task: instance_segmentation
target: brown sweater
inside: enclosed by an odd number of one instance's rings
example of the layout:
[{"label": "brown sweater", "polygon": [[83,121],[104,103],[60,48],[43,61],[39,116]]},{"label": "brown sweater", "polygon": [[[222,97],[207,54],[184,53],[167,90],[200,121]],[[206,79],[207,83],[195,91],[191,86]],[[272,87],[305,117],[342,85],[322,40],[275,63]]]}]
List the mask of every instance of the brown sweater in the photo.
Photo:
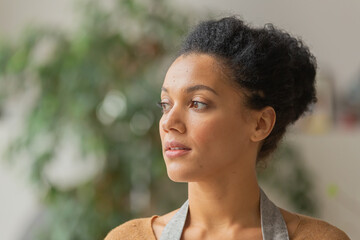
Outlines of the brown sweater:
[{"label": "brown sweater", "polygon": [[[332,225],[324,221],[314,218],[298,214],[300,221],[296,229],[293,234],[289,236],[291,240],[319,240],[323,239],[330,240],[351,240],[343,231]],[[136,219],[126,222],[110,231],[104,240],[157,240],[154,233],[152,229],[152,222],[154,218],[159,217],[155,215],[151,217]]]}]

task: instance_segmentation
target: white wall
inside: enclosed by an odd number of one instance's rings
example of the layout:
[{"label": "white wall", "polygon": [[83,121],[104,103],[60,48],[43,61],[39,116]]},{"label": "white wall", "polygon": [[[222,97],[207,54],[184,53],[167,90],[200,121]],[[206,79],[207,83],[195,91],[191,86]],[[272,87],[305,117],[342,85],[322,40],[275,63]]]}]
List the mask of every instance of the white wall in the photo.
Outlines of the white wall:
[{"label": "white wall", "polygon": [[4,36],[14,38],[18,37],[24,27],[33,24],[50,25],[58,27],[62,29],[71,29],[77,19],[74,14],[74,1],[70,0],[33,0],[29,1],[25,0],[0,0],[0,36]]},{"label": "white wall", "polygon": [[[311,49],[318,59],[320,71],[329,70],[333,73],[339,91],[344,90],[359,72],[360,62],[360,53],[358,45],[360,41],[360,1],[356,0],[339,1],[335,0],[299,1],[277,0],[224,0],[220,1],[190,0],[174,0],[170,2],[182,11],[189,9],[199,12],[209,10],[216,11],[221,15],[227,13],[239,14],[247,21],[259,26],[270,22],[295,34],[301,36]],[[343,229],[354,239],[360,238],[360,231],[358,227],[360,199],[359,177],[357,171],[360,167],[360,130],[351,133],[335,130],[319,135],[289,135],[288,139],[297,144],[304,154],[307,164],[316,176],[316,186],[319,197],[322,201],[321,210],[322,218]],[[76,17],[72,13],[72,0],[0,0],[0,35],[16,39],[23,27],[30,23],[50,24],[65,29],[70,29],[75,25]],[[25,182],[20,171],[12,170],[0,160],[0,239],[14,240],[19,238],[28,221],[31,217],[38,205],[34,193]],[[340,188],[343,197],[329,198],[325,192],[329,184],[337,184]],[[0,148],[7,140],[7,136],[12,130],[7,123],[0,122]]]}]

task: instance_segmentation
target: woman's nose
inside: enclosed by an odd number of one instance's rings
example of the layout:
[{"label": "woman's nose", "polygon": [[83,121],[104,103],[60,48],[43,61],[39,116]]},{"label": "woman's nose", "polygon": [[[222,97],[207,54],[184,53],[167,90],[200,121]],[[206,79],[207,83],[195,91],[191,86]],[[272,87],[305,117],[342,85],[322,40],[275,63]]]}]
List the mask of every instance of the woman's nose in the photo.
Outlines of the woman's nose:
[{"label": "woman's nose", "polygon": [[184,121],[185,114],[181,110],[179,106],[175,107],[175,105],[171,110],[166,113],[164,113],[161,119],[161,124],[162,128],[165,132],[169,132],[170,130],[174,130],[180,132],[180,133],[184,133],[186,129]]}]

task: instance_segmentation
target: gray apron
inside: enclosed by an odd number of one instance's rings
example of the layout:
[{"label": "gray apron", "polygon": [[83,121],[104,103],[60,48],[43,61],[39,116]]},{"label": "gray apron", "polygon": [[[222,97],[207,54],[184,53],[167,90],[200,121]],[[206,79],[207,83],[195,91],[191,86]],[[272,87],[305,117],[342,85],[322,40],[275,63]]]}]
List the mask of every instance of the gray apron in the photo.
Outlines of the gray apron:
[{"label": "gray apron", "polygon": [[[268,198],[260,187],[260,205],[261,223],[261,227],[263,240],[289,240],[287,228],[284,220],[278,207],[273,204]],[[186,201],[175,215],[173,216],[165,227],[159,240],[180,240],[182,234],[188,211],[188,199]]]}]

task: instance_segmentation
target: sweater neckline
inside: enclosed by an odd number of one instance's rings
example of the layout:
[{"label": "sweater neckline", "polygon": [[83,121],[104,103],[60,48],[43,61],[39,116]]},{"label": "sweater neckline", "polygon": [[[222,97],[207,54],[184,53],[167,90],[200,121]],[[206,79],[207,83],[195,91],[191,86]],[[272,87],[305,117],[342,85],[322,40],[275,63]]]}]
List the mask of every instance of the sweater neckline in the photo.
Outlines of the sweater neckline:
[{"label": "sweater neckline", "polygon": [[[260,203],[261,229],[263,238],[267,240],[270,239],[285,240],[283,239],[289,240],[289,235],[286,224],[282,215],[279,208],[270,200],[268,198],[264,192],[260,189],[261,193],[260,198]],[[180,239],[188,212],[188,199],[171,219],[169,223],[167,223],[161,235],[160,239],[168,239],[170,238],[176,240]],[[156,236],[153,228],[152,227],[152,221],[159,215],[153,215],[150,219],[149,223],[151,230],[151,234],[155,240],[156,240]],[[297,228],[299,227],[300,223],[299,221]]]},{"label": "sweater neckline", "polygon": [[152,239],[148,239],[151,240],[157,240],[154,230],[152,226],[153,220],[158,217],[161,217],[158,215],[154,215],[149,218],[149,222],[148,222],[150,226],[150,228]]}]

